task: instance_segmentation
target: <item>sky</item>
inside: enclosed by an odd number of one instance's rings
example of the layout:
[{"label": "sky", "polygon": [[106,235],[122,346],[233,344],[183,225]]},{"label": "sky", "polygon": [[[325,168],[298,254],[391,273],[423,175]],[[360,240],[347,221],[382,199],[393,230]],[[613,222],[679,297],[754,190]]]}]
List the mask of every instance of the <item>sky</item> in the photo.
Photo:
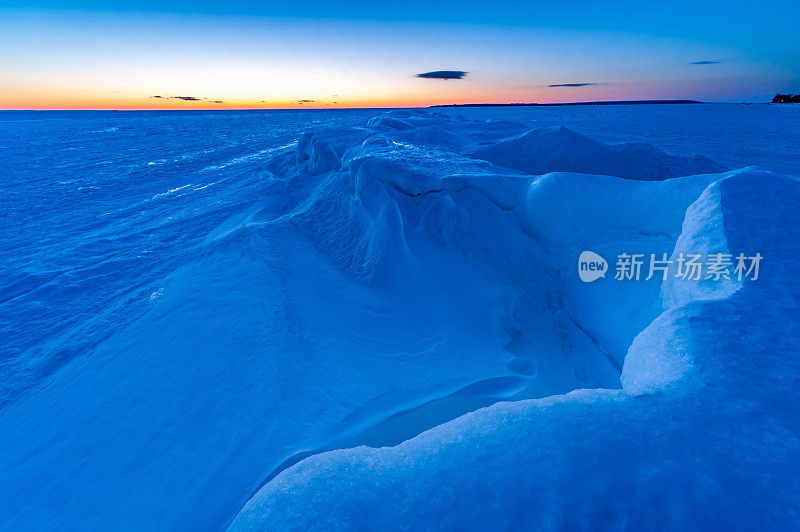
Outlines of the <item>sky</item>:
[{"label": "sky", "polygon": [[[401,2],[308,0],[291,2],[236,0],[115,0],[0,0],[0,109],[168,109],[409,107],[456,103],[562,102],[641,99],[686,99],[746,102],[769,101],[775,93],[800,92],[800,3],[766,0],[758,2],[712,1],[633,2],[494,0],[490,2],[407,0]],[[460,80],[417,75],[440,70],[467,72]]]}]

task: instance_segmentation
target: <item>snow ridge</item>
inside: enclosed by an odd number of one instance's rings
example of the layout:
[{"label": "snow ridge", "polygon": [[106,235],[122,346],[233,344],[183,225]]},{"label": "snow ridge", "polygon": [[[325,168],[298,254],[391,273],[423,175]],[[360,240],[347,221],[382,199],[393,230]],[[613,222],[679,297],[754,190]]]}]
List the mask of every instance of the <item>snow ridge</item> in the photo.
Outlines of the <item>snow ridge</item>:
[{"label": "snow ridge", "polygon": [[[478,126],[404,111],[373,119],[361,143],[345,151],[338,167],[352,194],[392,236],[384,233],[385,247],[359,247],[358,263],[374,260],[374,252],[393,255],[375,263],[387,268],[403,261],[419,262],[412,233],[420,233],[468,263],[477,262],[504,280],[513,279],[514,293],[497,319],[507,338],[506,349],[519,356],[509,368],[534,377],[553,358],[570,360],[573,375],[593,375],[569,393],[548,395],[547,385],[532,379],[525,393],[449,421],[392,447],[356,447],[313,455],[276,476],[246,504],[230,530],[315,527],[345,529],[365,526],[394,529],[445,528],[529,529],[694,527],[704,523],[725,527],[763,526],[760,516],[770,515],[767,527],[791,524],[800,486],[782,471],[782,461],[772,455],[800,457],[800,439],[788,433],[785,418],[744,420],[775,396],[753,394],[749,405],[724,403],[738,394],[730,376],[743,370],[723,364],[728,342],[745,333],[750,343],[771,342],[773,327],[742,324],[751,301],[775,297],[779,277],[757,283],[668,280],[664,282],[580,284],[572,263],[582,249],[591,249],[607,257],[626,250],[678,253],[732,253],[744,248],[774,250],[775,260],[790,258],[792,251],[779,241],[796,238],[798,223],[776,226],[767,220],[745,229],[740,220],[748,215],[782,211],[776,196],[800,197],[800,182],[753,168],[730,172],[703,157],[677,158],[646,145],[603,145],[562,128],[516,133],[506,138],[487,140]],[[766,446],[759,436],[731,435],[733,419],[763,433],[783,433],[781,441]],[[784,295],[772,312],[797,311],[798,300]],[[781,341],[782,349],[796,349],[800,343],[796,328]],[[797,362],[772,358],[778,374],[788,374]],[[736,477],[727,472],[730,460],[745,460]],[[778,498],[764,496],[777,481],[785,488]],[[447,146],[418,143],[420,138],[447,139]],[[413,135],[416,127],[438,131],[433,136]],[[548,341],[546,330],[559,330],[559,341]],[[556,343],[569,344],[569,353],[552,351]],[[621,366],[621,390],[612,375]],[[718,410],[714,420],[703,414],[710,407]],[[782,390],[798,389],[796,376]],[[338,246],[326,251],[337,261]],[[717,500],[710,509],[700,501]]]}]

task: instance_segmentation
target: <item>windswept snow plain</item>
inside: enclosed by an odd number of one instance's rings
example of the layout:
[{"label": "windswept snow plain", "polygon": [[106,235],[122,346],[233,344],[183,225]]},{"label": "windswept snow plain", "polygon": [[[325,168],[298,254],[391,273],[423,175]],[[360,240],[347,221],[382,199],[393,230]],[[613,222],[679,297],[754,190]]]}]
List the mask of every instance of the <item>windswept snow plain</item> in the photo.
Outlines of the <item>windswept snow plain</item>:
[{"label": "windswept snow plain", "polygon": [[[790,529],[800,527],[800,292],[794,269],[800,262],[800,188],[798,154],[777,150],[774,138],[790,144],[800,128],[800,109],[769,106],[704,105],[585,108],[468,109],[226,114],[17,115],[0,124],[3,138],[38,139],[25,153],[10,156],[5,139],[2,202],[8,214],[2,245],[11,265],[3,274],[3,370],[0,403],[0,528],[21,529],[441,530],[660,529]],[[622,253],[763,255],[758,279],[683,279],[618,281],[610,274],[589,284],[580,281],[576,261],[585,249],[613,261]],[[757,125],[746,131],[711,136],[697,127],[704,122]],[[683,129],[643,143],[643,131],[668,131]],[[740,164],[743,149],[752,155],[754,167]],[[693,153],[706,146],[713,158]]]}]

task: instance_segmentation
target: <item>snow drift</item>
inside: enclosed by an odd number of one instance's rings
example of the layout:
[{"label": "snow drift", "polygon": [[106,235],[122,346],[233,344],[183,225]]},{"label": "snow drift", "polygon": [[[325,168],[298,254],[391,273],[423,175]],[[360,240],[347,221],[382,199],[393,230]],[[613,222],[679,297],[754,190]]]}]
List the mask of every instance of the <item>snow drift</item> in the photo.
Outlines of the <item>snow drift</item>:
[{"label": "snow drift", "polygon": [[484,146],[475,151],[473,155],[500,165],[534,174],[542,174],[555,171],[566,171],[617,176],[632,179],[653,180],[697,174],[722,172],[727,168],[701,156],[686,158],[672,156],[649,144],[641,143],[604,144],[593,140],[564,127],[554,127],[529,131],[520,135]]},{"label": "snow drift", "polygon": [[[399,172],[378,172],[377,179],[416,199],[434,193],[461,207],[471,255],[513,271],[526,313],[514,308],[513,339],[506,348],[524,345],[529,353],[553,352],[538,324],[564,313],[565,323],[549,323],[575,351],[621,369],[622,390],[579,390],[560,396],[496,404],[444,424],[395,447],[351,449],[318,454],[281,473],[249,501],[230,528],[358,528],[366,523],[375,528],[515,529],[696,527],[703,523],[726,527],[781,527],[796,522],[792,505],[800,496],[800,484],[781,473],[787,456],[799,457],[800,441],[781,418],[773,409],[778,393],[742,393],[750,370],[740,357],[751,349],[780,376],[794,374],[798,361],[785,357],[799,348],[796,323],[767,363],[763,358],[776,330],[768,324],[786,312],[797,312],[798,297],[783,290],[781,271],[758,283],[664,281],[663,286],[580,286],[565,258],[574,258],[583,249],[595,249],[608,256],[627,249],[704,253],[765,249],[772,260],[785,264],[798,260],[790,242],[799,242],[798,221],[781,216],[780,197],[800,198],[800,182],[753,169],[656,183],[636,183],[597,176],[555,173],[533,178],[487,174],[459,156],[448,160],[446,171],[425,171],[443,160]],[[528,173],[569,170],[647,181],[725,169],[702,157],[679,159],[648,145],[605,146],[563,128],[532,131],[473,150],[471,156]],[[504,213],[506,224],[471,218],[487,216],[469,203],[476,194]],[[730,459],[747,462],[734,476],[727,470]],[[767,300],[773,301],[771,318],[756,309]],[[748,348],[731,346],[744,333]],[[527,280],[515,264],[537,273]],[[785,390],[797,389],[797,377],[790,377]],[[754,402],[745,406],[736,403],[745,394]],[[782,486],[777,500],[770,495],[777,482]],[[508,238],[521,231],[525,241]],[[709,409],[723,410],[711,420]]]},{"label": "snow drift", "polygon": [[[674,157],[646,144],[601,144],[564,128],[529,130],[515,123],[475,121],[416,111],[394,111],[357,126],[320,127],[302,134],[293,149],[274,153],[254,194],[205,237],[196,260],[173,271],[155,308],[112,336],[91,355],[60,370],[47,387],[0,412],[0,468],[6,477],[0,502],[9,527],[212,528],[310,529],[539,528],[785,527],[795,523],[800,484],[786,464],[800,459],[797,431],[798,350],[797,293],[790,269],[797,262],[798,214],[785,206],[800,199],[799,181],[753,168],[731,171],[702,157]],[[574,264],[583,249],[611,258],[621,253],[759,252],[770,260],[758,282],[580,282]]]}]

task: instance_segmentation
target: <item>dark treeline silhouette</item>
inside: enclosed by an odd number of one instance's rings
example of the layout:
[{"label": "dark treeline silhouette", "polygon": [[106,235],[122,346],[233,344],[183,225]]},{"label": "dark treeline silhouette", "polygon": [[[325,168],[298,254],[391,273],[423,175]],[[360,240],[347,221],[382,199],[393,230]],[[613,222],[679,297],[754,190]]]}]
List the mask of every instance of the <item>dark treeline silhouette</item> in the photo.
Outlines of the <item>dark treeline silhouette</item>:
[{"label": "dark treeline silhouette", "polygon": [[796,95],[788,94],[778,94],[773,98],[772,103],[800,103],[800,94],[794,94]]}]

